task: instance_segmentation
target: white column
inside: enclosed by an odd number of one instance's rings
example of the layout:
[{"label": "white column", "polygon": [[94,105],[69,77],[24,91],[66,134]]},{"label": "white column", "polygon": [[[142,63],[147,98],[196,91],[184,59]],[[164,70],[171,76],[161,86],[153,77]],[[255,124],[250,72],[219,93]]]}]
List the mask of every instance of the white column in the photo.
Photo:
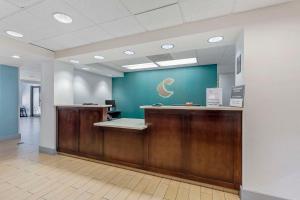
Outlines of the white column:
[{"label": "white column", "polygon": [[40,141],[39,148],[41,152],[51,153],[55,153],[56,151],[56,114],[54,104],[54,61],[48,61],[43,63],[42,62],[41,71],[41,112],[41,120],[40,137]]},{"label": "white column", "polygon": [[70,105],[74,104],[73,84],[74,72],[74,66],[71,64],[66,63],[58,61],[55,61],[54,74],[54,104],[57,105]]}]

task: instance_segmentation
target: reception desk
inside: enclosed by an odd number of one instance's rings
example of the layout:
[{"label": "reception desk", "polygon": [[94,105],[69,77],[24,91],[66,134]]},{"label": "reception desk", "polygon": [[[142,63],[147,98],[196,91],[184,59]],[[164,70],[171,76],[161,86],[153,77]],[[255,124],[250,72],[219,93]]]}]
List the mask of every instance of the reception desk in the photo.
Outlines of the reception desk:
[{"label": "reception desk", "polygon": [[[145,119],[119,119],[111,121],[105,121],[105,108],[77,108],[73,109],[62,107],[57,108],[58,116],[58,151],[83,157],[91,158],[112,163],[154,172],[160,174],[167,175],[223,187],[239,190],[241,184],[242,164],[242,110],[235,108],[215,108],[180,106],[164,106],[160,107],[142,106],[145,112]],[[72,138],[76,138],[71,145],[73,151],[61,146],[65,141],[63,140],[72,140]],[[68,137],[62,137],[67,131]]]},{"label": "reception desk", "polygon": [[149,170],[172,175],[201,182],[239,190],[241,184],[242,178],[242,110],[238,108],[221,107],[215,108],[187,106],[164,106],[160,107],[142,106],[145,111],[145,122],[148,126],[148,130],[145,136],[145,143],[147,146],[147,151],[145,159],[145,165]]},{"label": "reception desk", "polygon": [[87,156],[97,158],[103,153],[101,138],[96,127],[92,126],[95,122],[106,121],[107,117],[108,107],[111,106],[101,105],[62,105],[56,107],[56,113],[57,141],[57,151],[72,154],[83,156]]}]

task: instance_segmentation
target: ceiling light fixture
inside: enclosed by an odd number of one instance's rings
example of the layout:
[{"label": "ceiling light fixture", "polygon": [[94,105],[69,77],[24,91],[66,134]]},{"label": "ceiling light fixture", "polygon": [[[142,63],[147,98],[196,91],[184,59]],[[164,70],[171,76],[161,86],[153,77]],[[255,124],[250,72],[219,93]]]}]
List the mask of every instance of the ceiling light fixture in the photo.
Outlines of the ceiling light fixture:
[{"label": "ceiling light fixture", "polygon": [[124,54],[129,55],[134,55],[135,53],[135,52],[131,50],[128,50],[124,51]]},{"label": "ceiling light fixture", "polygon": [[163,61],[155,62],[160,66],[175,66],[180,65],[193,64],[197,63],[197,58],[186,58],[188,59],[184,59],[172,60]]},{"label": "ceiling light fixture", "polygon": [[161,45],[161,48],[167,50],[174,48],[174,44],[172,44],[168,43],[170,44],[165,44]]},{"label": "ceiling light fixture", "polygon": [[69,16],[63,13],[54,13],[53,15],[54,19],[61,23],[68,24],[72,23],[72,18]]},{"label": "ceiling light fixture", "polygon": [[105,57],[101,56],[96,55],[95,57],[94,55],[94,58],[99,60],[103,60],[104,58]]},{"label": "ceiling light fixture", "polygon": [[17,59],[18,59],[22,58],[18,55],[14,55],[10,57]]},{"label": "ceiling light fixture", "polygon": [[87,67],[85,67],[81,69],[85,70],[89,70],[91,69]]},{"label": "ceiling light fixture", "polygon": [[10,30],[6,30],[8,31],[5,31],[5,33],[11,36],[19,38],[22,38],[24,35],[20,33]]},{"label": "ceiling light fixture", "polygon": [[215,36],[217,37],[212,37],[208,39],[209,44],[210,43],[215,43],[220,42],[225,38],[221,36]]},{"label": "ceiling light fixture", "polygon": [[77,60],[70,60],[71,63],[75,64],[79,64],[79,61]]},{"label": "ceiling light fixture", "polygon": [[158,67],[158,65],[154,63],[142,63],[142,64],[126,65],[122,66],[123,68],[132,69],[132,70],[136,69],[140,69],[153,68]]}]

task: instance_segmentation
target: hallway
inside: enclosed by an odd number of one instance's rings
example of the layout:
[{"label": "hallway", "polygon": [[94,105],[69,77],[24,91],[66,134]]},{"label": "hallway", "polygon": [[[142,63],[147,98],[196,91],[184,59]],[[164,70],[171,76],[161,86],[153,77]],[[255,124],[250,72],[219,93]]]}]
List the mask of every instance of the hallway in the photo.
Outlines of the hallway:
[{"label": "hallway", "polygon": [[26,144],[35,145],[33,146],[38,146],[39,142],[40,126],[40,118],[38,117],[21,117],[19,123],[19,131],[21,134],[21,142],[23,142]]}]

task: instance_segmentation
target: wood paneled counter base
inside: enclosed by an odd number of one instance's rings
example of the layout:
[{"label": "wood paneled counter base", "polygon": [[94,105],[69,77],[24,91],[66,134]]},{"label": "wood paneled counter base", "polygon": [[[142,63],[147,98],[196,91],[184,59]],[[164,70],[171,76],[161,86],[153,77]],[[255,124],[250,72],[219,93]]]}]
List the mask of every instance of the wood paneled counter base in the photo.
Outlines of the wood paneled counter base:
[{"label": "wood paneled counter base", "polygon": [[[242,110],[215,110],[211,109],[207,110],[197,109],[192,110],[186,109],[154,109],[150,108],[145,108],[145,121],[147,128],[142,130],[112,127],[96,127],[92,124],[104,120],[102,111],[84,108],[86,110],[73,111],[68,108],[57,108],[58,124],[58,151],[62,152],[113,163],[173,176],[232,189],[239,190],[242,183]],[[68,148],[61,146],[61,144],[67,144]],[[107,109],[101,109],[105,112]]]}]

